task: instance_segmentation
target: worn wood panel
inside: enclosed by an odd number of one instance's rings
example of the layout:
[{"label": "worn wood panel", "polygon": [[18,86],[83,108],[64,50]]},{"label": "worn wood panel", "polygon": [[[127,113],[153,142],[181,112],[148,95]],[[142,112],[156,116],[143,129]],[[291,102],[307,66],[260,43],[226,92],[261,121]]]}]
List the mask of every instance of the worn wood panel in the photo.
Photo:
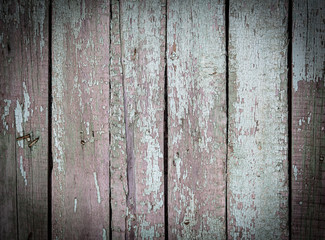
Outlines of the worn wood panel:
[{"label": "worn wood panel", "polygon": [[113,236],[129,239],[164,239],[164,187],[163,164],[164,88],[164,69],[165,63],[164,59],[165,43],[165,1],[154,0],[156,1],[128,1],[112,2],[112,29],[116,30],[112,35],[112,57],[111,70],[112,104],[116,104],[112,109],[112,140],[111,155],[112,159],[111,174]]},{"label": "worn wood panel", "polygon": [[[0,130],[0,203],[0,239],[47,239],[48,219],[48,108],[48,1],[34,1],[1,1],[0,6],[0,113],[1,117]],[[15,139],[30,134],[29,139],[19,140]],[[35,138],[39,140],[28,147]]]},{"label": "worn wood panel", "polygon": [[168,236],[172,239],[226,239],[225,220],[226,180],[225,176],[226,146],[226,75],[225,34],[225,6],[224,1],[213,0],[207,1],[193,1],[169,0],[168,5],[167,37],[168,49],[167,55],[168,77],[168,224]]},{"label": "worn wood panel", "polygon": [[292,55],[292,69],[293,75],[292,98],[292,180],[292,239],[325,239],[325,168],[324,164],[325,146],[325,123],[324,102],[325,94],[324,90],[325,40],[324,34],[325,30],[324,24],[325,20],[325,2],[314,0],[305,1],[301,0],[293,0],[293,32]]},{"label": "worn wood panel", "polygon": [[111,27],[110,36],[111,44],[110,49],[111,53],[110,72],[110,86],[111,90],[110,101],[110,158],[110,183],[112,215],[111,229],[112,231],[112,239],[125,239],[127,231],[126,221],[127,213],[127,195],[128,191],[127,174],[127,162],[126,141],[125,126],[124,103],[124,93],[122,77],[121,39],[120,30],[120,2],[117,0],[111,0]]},{"label": "worn wood panel", "polygon": [[53,239],[108,239],[110,226],[109,221],[109,111],[109,74],[110,2],[105,0],[95,1],[72,1],[54,0],[53,5],[52,25],[53,37],[52,47],[53,65],[52,79],[53,85],[53,96],[52,119],[53,128],[52,137],[53,146],[52,201],[52,220],[53,228],[52,235]]},{"label": "worn wood panel", "polygon": [[254,1],[234,0],[230,2],[229,31],[229,105],[228,186],[227,194],[228,212],[228,239],[288,239],[288,117],[287,94],[287,23],[288,2],[283,0],[277,1],[268,0],[264,1]]}]

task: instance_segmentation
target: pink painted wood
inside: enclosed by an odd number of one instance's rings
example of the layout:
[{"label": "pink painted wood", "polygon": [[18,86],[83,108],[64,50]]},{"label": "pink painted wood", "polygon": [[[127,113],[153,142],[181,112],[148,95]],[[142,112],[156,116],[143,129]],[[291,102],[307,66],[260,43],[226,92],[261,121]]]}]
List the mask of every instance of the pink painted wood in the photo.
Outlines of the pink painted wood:
[{"label": "pink painted wood", "polygon": [[325,5],[325,1],[308,0],[310,1],[297,0],[293,0],[293,38],[292,61],[293,82],[292,95],[292,177],[292,239],[325,239],[325,169],[324,165],[325,149],[325,102],[324,71],[325,41],[324,37]]},{"label": "pink painted wood", "polygon": [[108,239],[110,225],[109,204],[109,111],[110,87],[109,83],[110,39],[110,2],[105,0],[99,1],[72,1],[54,0],[53,5],[53,17],[52,22],[53,40],[52,44],[53,68],[53,103],[52,114],[53,130],[52,135],[53,149],[52,200],[53,204],[52,209],[53,239]]},{"label": "pink painted wood", "polygon": [[[48,1],[3,1],[0,5],[0,114],[1,118],[0,129],[0,239],[47,239],[48,233],[48,140],[48,12]],[[21,136],[30,136],[22,139]]]},{"label": "pink painted wood", "polygon": [[229,115],[228,178],[227,202],[228,220],[228,239],[288,239],[288,117],[287,94],[287,29],[288,1],[231,0],[230,4],[229,31]]},{"label": "pink painted wood", "polygon": [[168,76],[168,236],[172,239],[226,239],[225,213],[226,185],[225,171],[226,151],[226,71],[225,38],[225,2],[217,0],[188,2],[179,0],[169,0],[168,5],[167,38],[168,48],[167,56]]},{"label": "pink painted wood", "polygon": [[111,155],[112,161],[111,174],[113,237],[132,239],[164,239],[164,191],[163,160],[164,92],[164,68],[165,64],[164,57],[165,35],[165,1],[156,0],[154,1],[128,1],[112,2],[112,56],[111,75],[112,97],[111,128],[112,132]]}]

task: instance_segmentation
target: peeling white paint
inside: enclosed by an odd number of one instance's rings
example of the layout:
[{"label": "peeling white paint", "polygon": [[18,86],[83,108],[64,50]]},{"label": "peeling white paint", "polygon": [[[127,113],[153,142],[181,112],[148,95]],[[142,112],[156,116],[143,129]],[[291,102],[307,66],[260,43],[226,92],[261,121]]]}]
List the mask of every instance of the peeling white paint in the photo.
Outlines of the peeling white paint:
[{"label": "peeling white paint", "polygon": [[9,129],[8,126],[8,125],[5,118],[8,116],[9,116],[11,101],[12,100],[8,100],[6,99],[3,101],[7,104],[4,107],[4,112],[2,116],[1,117],[3,123],[3,127],[7,130]]},{"label": "peeling white paint", "polygon": [[293,77],[292,82],[294,91],[298,92],[299,83],[317,82],[323,80],[324,66],[324,61],[325,49],[323,44],[324,32],[319,29],[324,29],[323,25],[324,25],[323,21],[324,17],[320,10],[318,14],[310,14],[317,11],[314,11],[321,6],[317,3],[322,1],[312,0],[314,1],[300,1],[295,4],[295,11],[293,11],[294,27],[294,32],[292,42],[292,49],[293,57],[292,55]]},{"label": "peeling white paint", "polygon": [[20,156],[20,171],[25,183],[25,186],[27,186],[27,182],[26,171],[24,169],[23,162],[23,158],[24,157]]},{"label": "peeling white paint", "polygon": [[176,172],[178,180],[180,180],[181,175],[180,166],[182,162],[182,160],[176,155],[175,157],[174,155],[174,160],[176,167]]},{"label": "peeling white paint", "polygon": [[[288,193],[288,177],[287,173],[288,165],[287,152],[288,154],[287,92],[287,12],[283,2],[274,5],[274,1],[270,0],[262,1],[241,1],[232,1],[229,6],[232,13],[229,21],[232,22],[230,29],[229,56],[229,88],[235,90],[229,92],[229,144],[232,148],[230,153],[227,167],[229,175],[228,182],[229,210],[229,233],[232,239],[251,239],[254,235],[255,239],[281,239],[288,235],[287,228],[282,227],[288,222],[287,195],[282,193]],[[274,10],[270,11],[271,6]]]},{"label": "peeling white paint", "polygon": [[[15,116],[15,120],[16,130],[18,134],[18,136],[22,136],[23,134],[23,112],[20,104],[18,100],[16,101]],[[23,142],[23,140],[19,140],[18,142],[17,140],[18,146],[20,146],[22,148],[24,147]]]},{"label": "peeling white paint", "polygon": [[296,166],[294,164],[293,167],[293,172],[295,180],[297,181],[298,170]]},{"label": "peeling white paint", "polygon": [[[169,220],[172,227],[170,233],[171,238],[180,239],[225,239],[224,203],[221,199],[225,197],[222,189],[225,184],[222,177],[218,180],[210,175],[223,176],[222,168],[226,149],[225,139],[226,119],[225,109],[226,105],[225,92],[226,87],[225,72],[226,63],[225,42],[224,1],[194,1],[189,4],[184,1],[171,1],[169,5],[167,33],[168,48],[167,55],[168,72],[169,136],[169,147],[171,172],[175,175],[169,183],[170,188],[169,197],[170,211],[174,217]],[[213,199],[208,199],[210,190],[220,196]],[[217,184],[211,184],[212,180]]]},{"label": "peeling white paint", "polygon": [[24,110],[23,114],[24,122],[26,123],[28,120],[28,118],[30,115],[29,109],[31,104],[29,95],[27,91],[27,88],[25,82],[23,82],[23,86],[24,92],[23,90],[24,102],[24,107],[23,111]]},{"label": "peeling white paint", "polygon": [[90,125],[89,122],[86,122],[86,131],[88,136],[90,133],[90,127],[89,129]]},{"label": "peeling white paint", "polygon": [[103,227],[102,239],[105,240],[107,239],[106,229],[104,228]]},{"label": "peeling white paint", "polygon": [[40,112],[43,112],[43,108],[44,107],[40,106]]},{"label": "peeling white paint", "polygon": [[33,42],[35,46],[37,43],[36,37],[38,36],[40,37],[39,41],[40,55],[42,61],[43,59],[43,47],[45,46],[44,33],[44,22],[46,15],[46,9],[45,2],[42,0],[38,0],[34,2],[34,6],[33,10],[34,14],[32,14],[33,26],[33,33],[34,31],[33,38]]},{"label": "peeling white paint", "polygon": [[96,188],[97,192],[97,197],[98,203],[101,203],[100,189],[98,184],[96,172],[93,172],[95,183]]}]

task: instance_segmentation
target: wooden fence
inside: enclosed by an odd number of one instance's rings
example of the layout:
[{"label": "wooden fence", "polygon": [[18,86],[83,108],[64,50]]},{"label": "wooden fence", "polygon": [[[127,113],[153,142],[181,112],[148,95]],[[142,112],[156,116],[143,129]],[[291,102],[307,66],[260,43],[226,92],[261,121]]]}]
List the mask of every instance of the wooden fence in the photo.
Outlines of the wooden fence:
[{"label": "wooden fence", "polygon": [[316,0],[205,0],[95,0],[13,0],[0,2],[0,230],[0,239],[267,239],[325,239],[325,91],[324,83],[325,51],[325,2]]}]

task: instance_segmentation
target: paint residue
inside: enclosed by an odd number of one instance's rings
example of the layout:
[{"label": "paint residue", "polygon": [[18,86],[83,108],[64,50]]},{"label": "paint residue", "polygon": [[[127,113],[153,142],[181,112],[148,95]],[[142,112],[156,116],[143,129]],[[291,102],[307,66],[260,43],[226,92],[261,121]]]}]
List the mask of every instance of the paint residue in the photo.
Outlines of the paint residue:
[{"label": "paint residue", "polygon": [[97,175],[95,171],[93,174],[94,176],[95,184],[97,192],[97,196],[98,202],[99,204],[101,202],[100,191],[97,179]]},{"label": "paint residue", "polygon": [[8,130],[8,125],[5,119],[7,115],[8,116],[9,115],[9,111],[11,103],[11,100],[4,99],[6,100],[3,101],[7,104],[6,105],[4,108],[4,113],[1,117],[3,123],[3,127],[7,130]]},{"label": "paint residue", "polygon": [[20,156],[20,171],[23,178],[24,178],[25,186],[27,186],[27,182],[26,171],[24,170],[23,163],[23,158],[24,157]]}]

